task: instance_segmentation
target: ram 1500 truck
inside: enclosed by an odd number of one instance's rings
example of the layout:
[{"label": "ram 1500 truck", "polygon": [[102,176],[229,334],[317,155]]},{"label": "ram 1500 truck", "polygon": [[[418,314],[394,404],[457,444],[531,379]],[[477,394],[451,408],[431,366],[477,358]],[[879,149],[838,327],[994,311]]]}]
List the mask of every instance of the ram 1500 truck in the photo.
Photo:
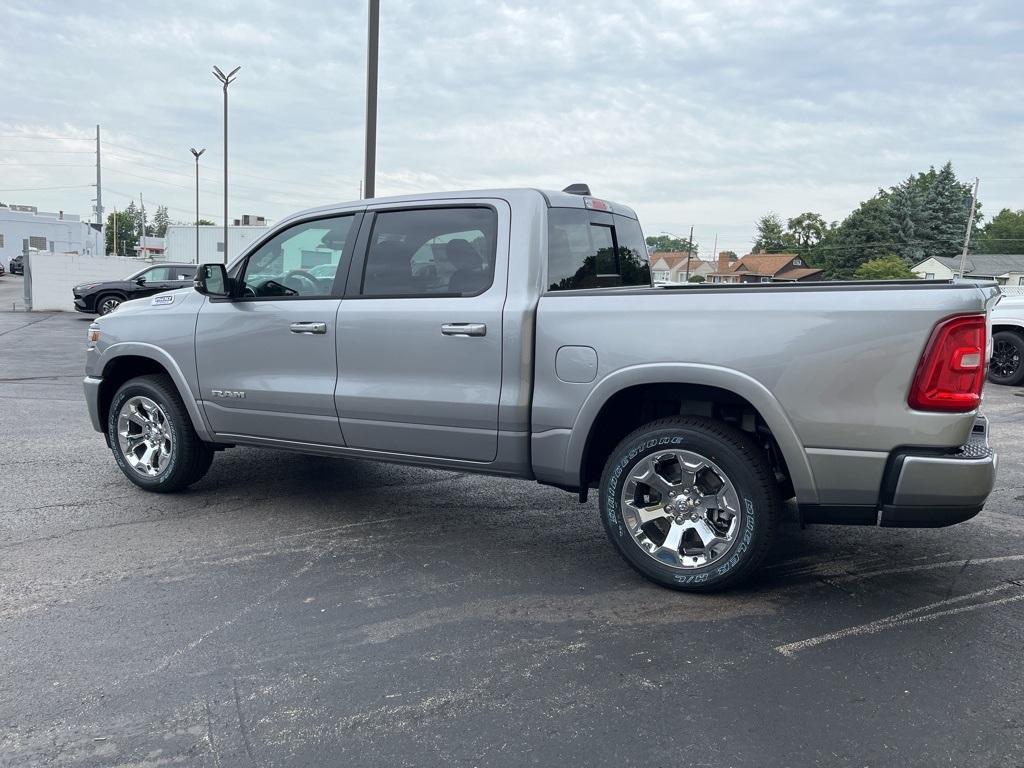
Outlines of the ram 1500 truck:
[{"label": "ram 1500 truck", "polygon": [[192,287],[126,303],[90,326],[84,387],[92,423],[105,437],[122,472],[136,485],[155,492],[182,489],[205,475],[217,450],[241,444],[533,479],[580,495],[598,488],[600,517],[611,540],[628,563],[655,583],[679,589],[708,590],[729,586],[755,570],[771,544],[784,500],[794,498],[803,522],[896,526],[944,526],[978,514],[993,485],[996,463],[979,410],[988,352],[987,312],[999,295],[994,285],[937,281],[652,287],[642,231],[633,210],[573,187],[561,192],[515,189],[431,194],[368,200],[308,210],[283,220],[230,265],[203,264]]}]

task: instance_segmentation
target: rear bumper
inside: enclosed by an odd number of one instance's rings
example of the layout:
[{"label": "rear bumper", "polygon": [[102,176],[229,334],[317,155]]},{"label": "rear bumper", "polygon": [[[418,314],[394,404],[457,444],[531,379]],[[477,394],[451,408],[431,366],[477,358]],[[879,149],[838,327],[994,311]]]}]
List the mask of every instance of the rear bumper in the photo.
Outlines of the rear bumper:
[{"label": "rear bumper", "polygon": [[998,457],[988,444],[988,420],[983,416],[977,416],[968,443],[956,449],[900,448],[892,452],[888,459],[880,491],[878,503],[858,505],[828,505],[800,504],[801,523],[815,523],[849,525],[877,525],[885,527],[944,527],[968,520],[979,513],[994,485]]},{"label": "rear bumper", "polygon": [[882,488],[879,525],[891,527],[939,527],[955,524],[971,518],[980,512],[994,485],[998,459],[988,442],[988,421],[983,415],[976,419],[969,441],[958,449],[941,453],[910,449],[896,451],[890,458]]}]

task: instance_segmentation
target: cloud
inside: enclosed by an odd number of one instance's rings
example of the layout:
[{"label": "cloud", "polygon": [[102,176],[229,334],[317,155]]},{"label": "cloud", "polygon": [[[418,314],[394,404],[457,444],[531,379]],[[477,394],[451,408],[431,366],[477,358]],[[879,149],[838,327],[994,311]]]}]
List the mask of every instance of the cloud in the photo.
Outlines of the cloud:
[{"label": "cloud", "polygon": [[[770,208],[787,217],[809,209],[836,220],[880,187],[950,158],[962,177],[982,176],[982,199],[989,214],[1008,204],[1020,208],[1022,113],[1018,82],[1024,63],[1019,47],[1024,15],[1016,0],[990,0],[950,6],[926,2],[697,2],[663,0],[641,3],[382,0],[378,194],[445,188],[521,185],[555,187],[586,180],[598,194],[634,205],[648,231],[696,229],[698,240],[741,251],[750,243],[753,219]],[[356,197],[362,169],[366,3],[256,2],[149,4],[8,0],[0,10],[0,66],[20,76],[5,79],[7,114],[0,118],[0,135],[91,136],[95,122],[103,124],[105,203],[123,205],[140,191],[184,220],[192,209],[190,146],[205,146],[202,208],[207,215],[220,210],[221,96],[209,68],[244,66],[231,90],[231,169],[232,211],[280,217],[297,208]],[[1,189],[83,184],[82,189],[0,194],[0,199],[86,212],[92,171],[86,143],[3,138],[0,142]],[[66,154],[27,151],[50,147]]]}]

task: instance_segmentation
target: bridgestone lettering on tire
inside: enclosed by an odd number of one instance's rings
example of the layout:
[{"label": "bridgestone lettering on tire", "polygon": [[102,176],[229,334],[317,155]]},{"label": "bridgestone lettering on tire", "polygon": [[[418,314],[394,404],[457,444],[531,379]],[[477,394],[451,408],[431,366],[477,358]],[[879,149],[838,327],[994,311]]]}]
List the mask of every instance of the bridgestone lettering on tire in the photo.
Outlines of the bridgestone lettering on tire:
[{"label": "bridgestone lettering on tire", "polygon": [[130,380],[120,387],[112,400],[107,421],[108,436],[117,464],[128,479],[143,489],[156,492],[171,492],[180,490],[201,479],[211,467],[213,449],[201,440],[195,432],[183,402],[170,378],[165,375],[148,375]]},{"label": "bridgestone lettering on tire", "polygon": [[642,575],[661,586],[690,591],[711,591],[735,585],[755,571],[770,548],[778,518],[780,502],[771,471],[761,451],[746,434],[722,422],[700,417],[670,417],[646,424],[622,440],[607,461],[600,483],[600,510],[606,533],[627,562]]}]

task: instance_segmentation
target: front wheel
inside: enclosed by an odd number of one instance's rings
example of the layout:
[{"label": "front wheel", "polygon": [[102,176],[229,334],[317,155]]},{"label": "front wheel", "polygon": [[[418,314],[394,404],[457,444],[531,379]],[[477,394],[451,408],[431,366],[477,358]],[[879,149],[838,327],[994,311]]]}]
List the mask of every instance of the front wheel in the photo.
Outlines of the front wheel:
[{"label": "front wheel", "polygon": [[993,352],[989,367],[989,380],[996,384],[1014,386],[1020,384],[1024,377],[1024,337],[1012,331],[999,331],[993,335]]},{"label": "front wheel", "polygon": [[108,415],[108,437],[118,466],[129,480],[143,489],[156,492],[170,492],[182,489],[202,478],[210,468],[214,450],[196,434],[183,402],[172,381],[165,375],[148,375],[129,380],[115,393]]},{"label": "front wheel", "polygon": [[601,479],[600,511],[606,532],[626,561],[643,576],[662,586],[685,591],[712,591],[735,585],[755,571],[770,548],[779,515],[780,500],[771,471],[761,451],[746,434],[720,422],[700,417],[671,417],[648,423],[623,439],[609,457]]},{"label": "front wheel", "polygon": [[100,316],[106,315],[114,311],[123,301],[122,297],[111,294],[107,294],[100,297],[97,301],[97,311]]}]

